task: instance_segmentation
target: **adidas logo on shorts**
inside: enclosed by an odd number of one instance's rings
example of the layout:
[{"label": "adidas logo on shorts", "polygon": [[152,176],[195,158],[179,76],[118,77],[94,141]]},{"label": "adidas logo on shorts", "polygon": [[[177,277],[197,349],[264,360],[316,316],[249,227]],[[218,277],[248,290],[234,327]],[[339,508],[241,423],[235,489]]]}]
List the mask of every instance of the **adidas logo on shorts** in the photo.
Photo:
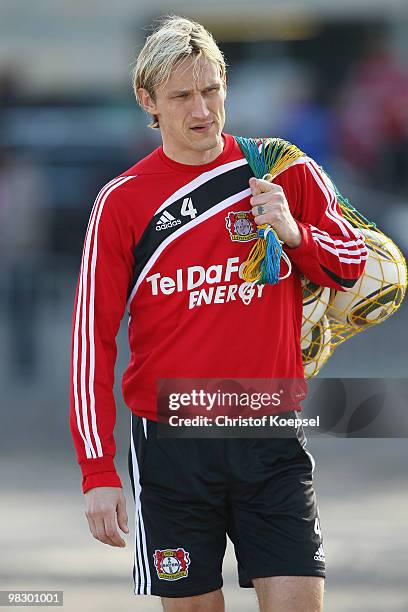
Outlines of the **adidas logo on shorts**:
[{"label": "adidas logo on shorts", "polygon": [[317,550],[314,556],[314,560],[318,561],[325,562],[325,555],[323,547],[323,544],[321,544]]},{"label": "adidas logo on shorts", "polygon": [[160,217],[156,224],[156,231],[159,231],[164,230],[177,225],[181,224],[181,220],[177,219],[173,216],[167,211],[165,210],[161,216]]}]

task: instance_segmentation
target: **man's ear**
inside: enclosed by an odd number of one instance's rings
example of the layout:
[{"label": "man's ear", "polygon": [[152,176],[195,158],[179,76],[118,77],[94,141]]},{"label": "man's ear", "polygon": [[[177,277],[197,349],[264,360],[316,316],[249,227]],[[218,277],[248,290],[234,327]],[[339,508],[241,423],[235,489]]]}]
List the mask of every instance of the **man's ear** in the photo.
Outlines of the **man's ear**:
[{"label": "man's ear", "polygon": [[157,108],[156,104],[151,97],[148,91],[144,88],[140,87],[137,91],[138,98],[144,110],[153,115],[157,113]]}]

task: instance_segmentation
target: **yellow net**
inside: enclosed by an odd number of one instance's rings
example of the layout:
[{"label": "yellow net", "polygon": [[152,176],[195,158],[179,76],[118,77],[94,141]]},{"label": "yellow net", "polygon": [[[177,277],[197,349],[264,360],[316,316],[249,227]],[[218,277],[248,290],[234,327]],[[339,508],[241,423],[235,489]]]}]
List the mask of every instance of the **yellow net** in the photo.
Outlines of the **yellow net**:
[{"label": "yellow net", "polygon": [[306,279],[302,278],[303,304],[303,311],[301,341],[305,378],[311,378],[317,374],[338,345],[354,335],[386,320],[398,309],[404,297],[407,285],[407,270],[405,258],[395,243],[380,230],[367,222],[362,221],[359,213],[339,203],[345,217],[363,233],[368,252],[368,257],[363,274],[354,286],[346,291],[338,291],[317,286]]}]

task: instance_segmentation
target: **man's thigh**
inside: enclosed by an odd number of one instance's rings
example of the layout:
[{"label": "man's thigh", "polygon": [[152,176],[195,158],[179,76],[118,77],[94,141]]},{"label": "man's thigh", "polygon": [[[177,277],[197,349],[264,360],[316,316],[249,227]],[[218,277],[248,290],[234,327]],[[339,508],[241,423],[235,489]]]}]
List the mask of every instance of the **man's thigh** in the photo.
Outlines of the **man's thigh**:
[{"label": "man's thigh", "polygon": [[129,466],[132,487],[135,498],[135,522],[134,591],[136,595],[156,595],[161,597],[186,599],[215,591],[222,587],[222,564],[226,543],[226,512],[224,475],[222,470],[223,456],[222,440],[161,438],[157,436],[157,424],[132,415],[132,431]]},{"label": "man's thigh", "polygon": [[191,597],[179,598],[168,598],[162,597],[161,600],[164,612],[224,612],[225,608],[223,594],[221,589],[215,591],[201,595]]},{"label": "man's thigh", "polygon": [[274,577],[256,578],[252,580],[257,593],[261,612],[323,612],[324,578],[308,576],[272,576]]},{"label": "man's thigh", "polygon": [[313,484],[314,461],[304,446],[304,434],[300,431],[299,436],[283,439],[275,439],[232,441],[228,454],[234,465],[232,503],[228,526],[228,532],[234,545],[238,562],[239,582],[242,587],[252,587],[252,579],[286,576],[325,577],[325,558],[317,502]]}]

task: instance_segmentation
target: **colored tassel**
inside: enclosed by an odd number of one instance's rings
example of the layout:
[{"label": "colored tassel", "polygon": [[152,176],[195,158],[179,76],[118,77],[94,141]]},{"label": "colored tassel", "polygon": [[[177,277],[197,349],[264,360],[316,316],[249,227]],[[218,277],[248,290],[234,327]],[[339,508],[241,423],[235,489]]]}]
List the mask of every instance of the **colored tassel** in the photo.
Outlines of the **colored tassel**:
[{"label": "colored tassel", "polygon": [[[235,137],[256,178],[272,181],[277,174],[291,165],[295,160],[304,155],[296,146],[281,139],[274,139],[270,138],[262,140],[239,137]],[[280,279],[280,263],[282,255],[282,244],[273,228],[266,223],[257,227],[258,239],[252,248],[247,259],[244,263],[242,271],[242,276],[245,281],[260,284],[276,284]]]},{"label": "colored tassel", "polygon": [[266,224],[258,226],[258,234],[259,238],[251,250],[247,259],[244,263],[242,270],[242,276],[245,281],[260,284],[275,284],[279,281],[280,267],[280,263],[282,252],[282,247],[276,233],[269,225]]}]

